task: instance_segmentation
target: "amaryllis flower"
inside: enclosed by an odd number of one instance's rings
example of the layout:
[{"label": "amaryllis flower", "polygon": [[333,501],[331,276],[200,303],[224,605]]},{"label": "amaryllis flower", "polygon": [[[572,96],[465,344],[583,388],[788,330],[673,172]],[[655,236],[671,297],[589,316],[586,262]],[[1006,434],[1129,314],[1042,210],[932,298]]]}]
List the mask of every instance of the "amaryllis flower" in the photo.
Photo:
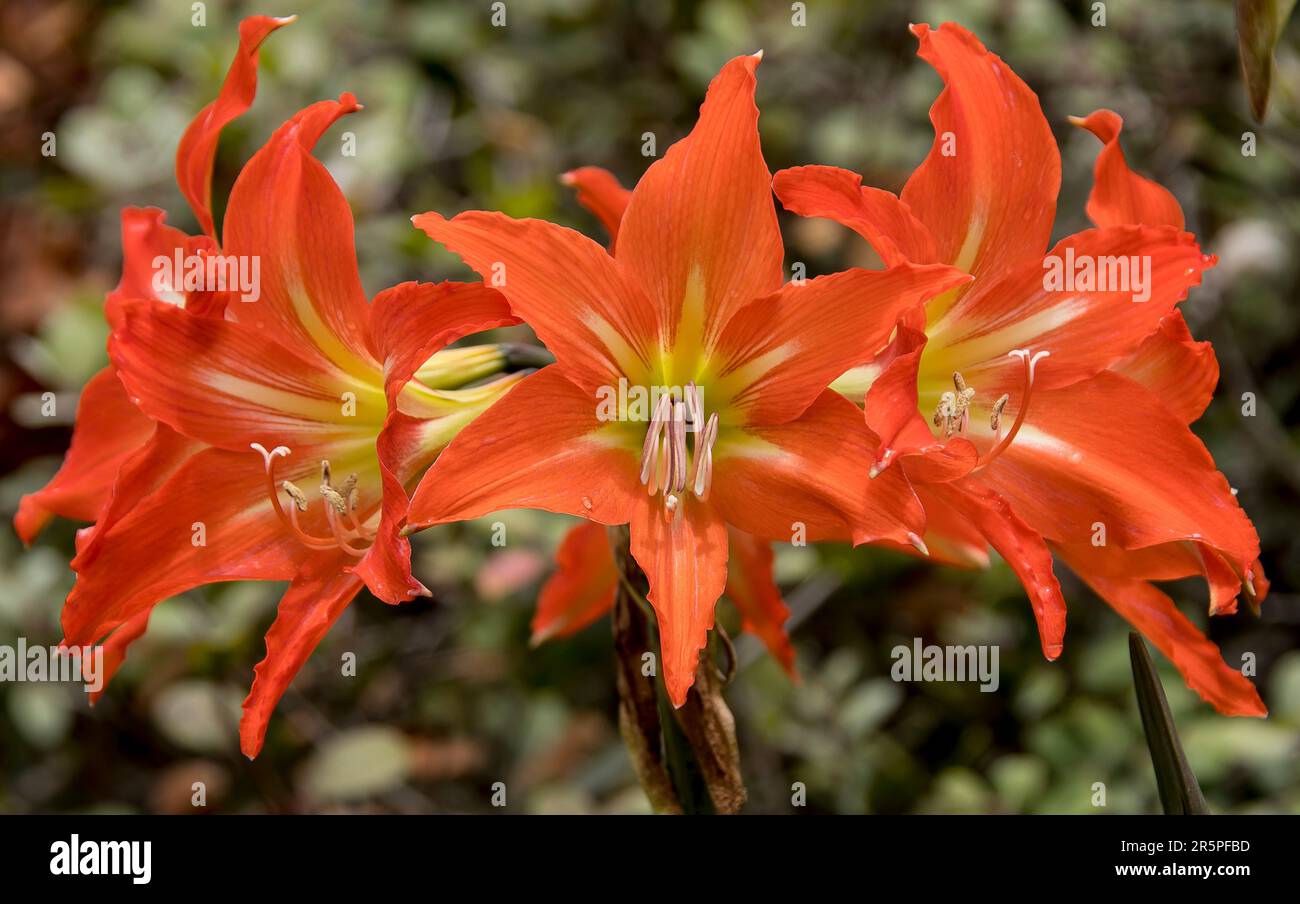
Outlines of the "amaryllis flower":
[{"label": "amaryllis flower", "polygon": [[[854,271],[783,286],[783,249],[772,200],[770,175],[760,150],[754,92],[759,54],[732,59],[711,83],[695,129],[649,168],[633,192],[612,253],[574,231],[537,220],[515,220],[494,212],[466,212],[449,220],[431,212],[413,221],[498,287],[556,357],[556,362],[524,380],[453,442],[417,488],[408,519],[412,529],[515,507],[540,508],[608,525],[630,524],[632,554],[649,580],[649,599],[658,617],[666,688],[675,705],[684,703],[728,573],[728,524],[762,539],[890,539],[906,544],[921,525],[921,509],[901,473],[868,482],[859,463],[869,451],[857,408],[826,388],[829,381],[879,348],[902,311],[966,278],[946,266],[901,264],[883,271]],[[609,413],[611,395],[634,397],[640,390],[652,400]]]},{"label": "amaryllis flower", "polygon": [[[613,605],[619,581],[606,527],[593,522],[582,522],[569,530],[556,553],[556,571],[542,587],[532,625],[532,641],[535,645],[552,638],[571,636],[609,612]],[[743,629],[755,634],[792,678],[797,678],[794,663],[795,653],[784,625],[790,613],[773,578],[773,553],[771,544],[730,526],[728,533],[728,576],[723,595],[741,612]],[[589,165],[563,174],[561,181],[577,190],[578,200],[598,217],[609,233],[611,249],[616,244],[619,226],[632,195],[610,171]]]},{"label": "amaryllis flower", "polygon": [[[270,712],[306,658],[363,586],[389,604],[428,592],[411,574],[409,541],[402,535],[410,485],[461,428],[515,383],[516,375],[461,389],[484,371],[481,354],[463,351],[435,354],[462,336],[517,322],[500,294],[481,285],[403,283],[366,300],[357,271],[351,213],[343,194],[311,151],[329,125],[360,107],[351,95],[311,105],[286,122],[245,166],[230,193],[219,249],[212,232],[208,186],[216,131],[252,101],[258,41],[285,21],[257,17],[241,27],[241,47],[218,100],[196,119],[178,149],[178,179],[209,235],[195,244],[149,216],[139,240],[128,238],[123,283],[108,301],[110,370],[100,376],[130,437],[122,437],[95,395],[82,401],[74,447],[103,448],[103,462],[70,456],[68,484],[85,488],[84,509],[71,513],[99,521],[81,534],[73,567],[79,575],[61,617],[67,645],[85,645],[109,635],[107,660],[115,668],[127,644],[144,630],[150,611],[160,600],[207,583],[241,579],[288,580],[241,723],[241,747],[250,758],[260,750]],[[160,242],[197,248],[236,262],[257,261],[258,284],[253,298],[236,291],[189,291],[183,308],[162,294],[143,269]]]},{"label": "amaryllis flower", "polygon": [[984,561],[989,544],[1015,569],[1028,592],[1048,659],[1061,653],[1066,608],[1053,569],[1053,551],[1177,665],[1191,687],[1224,713],[1260,715],[1265,711],[1254,688],[1151,582],[1203,574],[1210,585],[1210,613],[1234,612],[1240,589],[1257,601],[1266,590],[1256,533],[1207,451],[1188,427],[1209,401],[1218,372],[1209,346],[1193,341],[1176,306],[1214,262],[1183,229],[1182,211],[1167,190],[1130,172],[1119,148],[1120,117],[1104,110],[1078,122],[1105,141],[1087,211],[1097,227],[1069,236],[1048,250],[1060,177],[1059,153],[1034,93],[999,59],[962,28],[947,23],[936,30],[915,25],[921,54],[947,82],[931,111],[936,143],[898,196],[862,185],[859,176],[831,167],[802,167],[778,173],[774,186],[785,207],[801,215],[833,218],[866,238],[887,264],[946,262],[972,274],[976,280],[904,315],[893,339],[872,364],[845,376],[839,387],[865,389],[865,420],[879,441],[870,463],[872,474],[905,473],[930,517],[925,539],[934,556],[967,563]]}]

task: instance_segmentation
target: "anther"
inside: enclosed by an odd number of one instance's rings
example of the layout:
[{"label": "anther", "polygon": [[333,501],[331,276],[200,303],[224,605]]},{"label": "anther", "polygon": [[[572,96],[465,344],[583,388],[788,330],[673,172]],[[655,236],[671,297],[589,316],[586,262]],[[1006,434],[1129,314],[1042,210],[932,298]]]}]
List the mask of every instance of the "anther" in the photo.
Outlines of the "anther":
[{"label": "anther", "polygon": [[295,485],[287,480],[282,480],[280,484],[281,489],[290,497],[298,511],[305,512],[308,510],[308,503],[306,495]]},{"label": "anther", "polygon": [[345,514],[348,510],[348,505],[346,499],[336,490],[330,486],[323,484],[320,488],[320,492],[323,499],[339,514]]},{"label": "anther", "polygon": [[1000,431],[1000,422],[1003,411],[1010,398],[1009,394],[1004,394],[995,402],[990,415],[990,428],[996,432]]},{"label": "anther", "polygon": [[670,411],[671,399],[668,394],[661,396],[652,416],[643,447],[640,481],[646,486],[651,496],[657,491],[658,477],[659,439]]},{"label": "anther", "polygon": [[673,416],[670,435],[672,443],[672,492],[676,494],[684,491],[687,481],[687,441],[685,420],[686,406],[684,402],[676,402],[673,407]]}]

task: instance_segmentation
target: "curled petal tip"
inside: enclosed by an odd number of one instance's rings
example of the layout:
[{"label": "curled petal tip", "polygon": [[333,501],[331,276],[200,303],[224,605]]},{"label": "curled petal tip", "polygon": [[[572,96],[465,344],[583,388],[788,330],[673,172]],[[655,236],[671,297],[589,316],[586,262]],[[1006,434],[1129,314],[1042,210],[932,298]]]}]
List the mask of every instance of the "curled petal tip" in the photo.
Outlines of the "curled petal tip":
[{"label": "curled petal tip", "polygon": [[284,17],[273,17],[273,20],[279,25],[288,25],[298,20],[298,14],[292,14]]},{"label": "curled petal tip", "polygon": [[763,58],[764,54],[764,49],[760,49],[750,55],[756,60],[760,62]]},{"label": "curled petal tip", "polygon": [[573,185],[577,179],[572,171],[566,171],[559,176],[559,182],[564,185],[569,186]]},{"label": "curled petal tip", "polygon": [[907,536],[908,542],[923,555],[928,557],[930,554],[927,546],[919,535],[913,532],[909,532]]}]

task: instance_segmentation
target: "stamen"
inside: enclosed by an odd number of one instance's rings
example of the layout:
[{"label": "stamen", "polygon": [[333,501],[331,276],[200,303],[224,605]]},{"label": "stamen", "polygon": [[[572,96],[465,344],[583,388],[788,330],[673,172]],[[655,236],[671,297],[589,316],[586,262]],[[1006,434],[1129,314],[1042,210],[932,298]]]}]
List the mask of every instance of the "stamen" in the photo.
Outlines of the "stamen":
[{"label": "stamen", "polygon": [[304,493],[295,485],[289,481],[285,480],[280,482],[280,486],[291,498],[295,505],[296,510],[302,512],[306,512],[308,507],[308,502]]},{"label": "stamen", "polygon": [[698,434],[702,428],[703,414],[703,408],[698,388],[694,381],[690,381],[686,386],[685,399],[687,406],[687,418],[691,426],[692,431]]},{"label": "stamen", "polygon": [[267,481],[267,489],[276,515],[298,540],[309,548],[321,550],[336,548],[337,544],[326,539],[313,536],[298,528],[296,517],[297,507],[296,503],[291,509],[295,514],[292,520],[285,512],[281,505],[274,475],[275,459],[289,456],[291,450],[284,446],[278,446],[268,452],[260,443],[253,443],[249,445],[263,455]]},{"label": "stamen", "polygon": [[682,492],[685,488],[687,481],[687,441],[685,421],[686,404],[678,401],[674,406],[671,428],[673,474],[672,479],[672,489],[674,494]]},{"label": "stamen", "polygon": [[348,506],[344,497],[337,491],[328,485],[323,484],[320,488],[321,495],[331,509],[341,515],[348,511]]},{"label": "stamen", "polygon": [[933,418],[934,425],[943,429],[945,437],[951,436],[953,432],[952,423],[957,414],[956,398],[955,393],[949,391],[942,393]]},{"label": "stamen", "polygon": [[345,552],[358,557],[363,556],[367,550],[364,549],[358,549],[350,545],[347,537],[341,530],[338,523],[338,518],[332,508],[327,507],[326,512],[327,520],[335,539],[337,546]]},{"label": "stamen", "polygon": [[707,499],[711,481],[713,460],[712,451],[717,438],[719,427],[719,418],[716,412],[710,416],[702,434],[697,434],[694,463],[690,481],[694,494],[703,501]]},{"label": "stamen", "polygon": [[[267,478],[267,491],[277,517],[295,538],[309,549],[320,550],[341,549],[352,556],[363,557],[368,549],[354,547],[350,541],[356,539],[373,542],[376,533],[359,524],[351,513],[359,504],[356,474],[351,474],[344,485],[345,493],[331,486],[329,461],[322,461],[320,494],[325,501],[326,518],[333,537],[319,537],[309,533],[300,526],[298,515],[308,510],[308,499],[301,489],[288,480],[279,481],[278,488],[275,478],[275,463],[278,458],[287,457],[292,453],[287,446],[277,446],[269,451],[259,443],[253,443],[249,446],[262,454]],[[293,503],[286,514],[279,497],[279,491],[283,491]],[[337,519],[344,515],[350,524],[346,530],[341,528]]]},{"label": "stamen", "polygon": [[[684,388],[681,399],[675,401],[669,393],[663,394],[656,406],[648,428],[642,454],[640,479],[651,497],[663,492],[666,518],[680,517],[685,503],[684,493],[690,492],[702,500],[707,498],[712,476],[712,448],[719,432],[719,418],[716,412],[705,421],[700,390],[693,381]],[[695,435],[692,451],[689,435],[692,431]]]},{"label": "stamen", "polygon": [[657,480],[652,482],[650,477],[657,476],[657,460],[659,452],[658,439],[668,417],[671,400],[669,394],[664,394],[659,401],[652,416],[643,447],[642,466],[640,481],[647,486],[651,496],[655,495]]},{"label": "stamen", "polygon": [[1010,398],[1009,394],[1004,393],[995,403],[990,415],[990,427],[1000,439],[1000,422],[1003,411]]}]

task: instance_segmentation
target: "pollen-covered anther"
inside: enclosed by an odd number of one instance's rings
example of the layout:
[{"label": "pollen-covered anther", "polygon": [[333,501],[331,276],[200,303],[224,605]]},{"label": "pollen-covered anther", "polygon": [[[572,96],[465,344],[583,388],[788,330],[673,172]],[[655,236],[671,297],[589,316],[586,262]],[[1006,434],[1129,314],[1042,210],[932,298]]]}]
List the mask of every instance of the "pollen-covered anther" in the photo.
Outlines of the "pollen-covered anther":
[{"label": "pollen-covered anther", "polygon": [[340,515],[347,513],[349,509],[345,497],[332,487],[327,485],[321,485],[320,490],[322,498]]},{"label": "pollen-covered anther", "polygon": [[282,480],[280,484],[281,489],[290,497],[299,512],[306,512],[308,509],[308,501],[304,492],[299,488],[288,480]]},{"label": "pollen-covered anther", "polygon": [[934,425],[942,429],[945,437],[950,437],[956,434],[965,434],[969,424],[969,410],[976,393],[974,389],[968,386],[960,372],[954,372],[952,376],[955,391],[945,391],[941,396],[933,418]]},{"label": "pollen-covered anther", "polygon": [[990,414],[990,427],[994,432],[999,434],[1001,418],[1004,409],[1010,398],[1009,394],[1004,393],[995,403]]}]

